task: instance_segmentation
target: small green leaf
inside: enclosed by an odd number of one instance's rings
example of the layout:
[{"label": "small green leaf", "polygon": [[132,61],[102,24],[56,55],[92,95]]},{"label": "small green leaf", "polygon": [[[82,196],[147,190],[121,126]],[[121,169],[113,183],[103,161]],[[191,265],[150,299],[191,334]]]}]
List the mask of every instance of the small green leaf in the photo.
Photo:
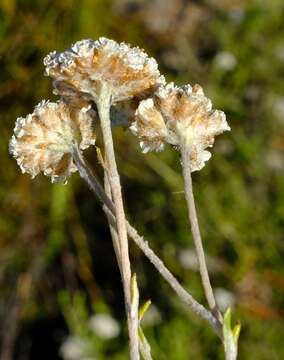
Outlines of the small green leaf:
[{"label": "small green leaf", "polygon": [[143,332],[142,328],[139,326],[138,330],[139,340],[139,348],[141,355],[144,360],[152,360],[151,349],[150,345],[148,341]]},{"label": "small green leaf", "polygon": [[103,156],[99,147],[97,146],[95,146],[95,147],[97,154],[98,160],[100,164],[103,168],[104,170],[108,170],[107,169]]},{"label": "small green leaf", "polygon": [[238,346],[238,340],[240,332],[241,327],[240,324],[235,325],[232,331],[231,322],[231,310],[229,307],[224,314],[223,331],[223,340],[226,359],[227,360],[236,360],[237,358]]},{"label": "small green leaf", "polygon": [[235,326],[233,330],[233,337],[236,344],[238,343],[239,333],[240,335],[241,326],[242,325],[239,324],[235,325]]},{"label": "small green leaf", "polygon": [[139,320],[140,322],[147,311],[151,304],[151,300],[149,300],[145,302],[139,310]]},{"label": "small green leaf", "polygon": [[136,278],[136,274],[134,273],[131,279],[131,290],[130,288],[131,296],[131,306],[137,308],[138,310],[139,302],[139,292],[137,283]]},{"label": "small green leaf", "polygon": [[232,309],[228,308],[225,313],[224,316],[224,325],[226,330],[231,330],[231,310]]}]

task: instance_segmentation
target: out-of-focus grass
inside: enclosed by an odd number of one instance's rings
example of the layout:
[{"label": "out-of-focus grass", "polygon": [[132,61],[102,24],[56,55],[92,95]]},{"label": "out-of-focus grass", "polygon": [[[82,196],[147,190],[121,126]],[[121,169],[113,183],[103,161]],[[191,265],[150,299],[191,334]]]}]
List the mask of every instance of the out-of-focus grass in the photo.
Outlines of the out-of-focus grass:
[{"label": "out-of-focus grass", "polygon": [[[120,280],[104,218],[99,205],[76,174],[66,187],[50,185],[48,178],[39,177],[33,181],[26,175],[22,175],[15,162],[8,154],[8,143],[16,117],[27,114],[43,98],[53,98],[50,79],[43,77],[42,58],[51,50],[65,48],[78,39],[105,35],[120,41],[124,40],[143,47],[158,60],[167,79],[179,83],[200,82],[217,107],[226,112],[232,131],[217,138],[212,158],[201,172],[194,174],[195,193],[206,251],[215,264],[212,268],[212,281],[215,287],[227,289],[235,295],[235,318],[241,320],[240,359],[267,360],[283,358],[283,299],[284,285],[283,262],[284,178],[284,85],[283,81],[284,65],[283,4],[282,0],[240,1],[229,2],[218,0],[186,2],[177,1],[172,8],[161,1],[68,0],[52,2],[43,0],[1,0],[0,7],[0,124],[1,129],[0,236],[0,314],[5,344],[10,341],[16,357],[27,359],[41,356],[33,342],[43,343],[42,351],[48,355],[48,350],[44,349],[45,335],[35,334],[33,329],[44,319],[51,340],[60,333],[59,339],[50,342],[55,347],[62,341],[74,309],[83,307],[90,315],[98,303],[105,303],[118,319],[124,319]],[[178,153],[169,148],[162,154],[141,155],[135,140],[127,130],[116,129],[115,138],[128,215],[176,275],[200,301],[205,302],[198,275],[192,270],[184,268],[178,261],[180,252],[193,247],[187,224]],[[145,328],[156,359],[222,359],[221,347],[211,330],[181,306],[174,295],[136,248],[131,246],[134,269],[137,273],[142,299],[151,298],[163,315],[160,325]],[[125,331],[116,342],[97,343],[96,356],[102,360],[110,355],[118,359],[125,359],[126,337]],[[63,290],[72,296],[79,291],[85,295],[86,302],[74,301],[73,305],[62,307],[58,302],[58,295]],[[95,152],[90,151],[87,158],[97,167]],[[53,325],[52,319],[63,319],[67,325]],[[17,325],[10,332],[5,330],[12,320]],[[76,334],[76,328],[70,326],[69,331]],[[18,303],[20,311],[13,311]]]}]

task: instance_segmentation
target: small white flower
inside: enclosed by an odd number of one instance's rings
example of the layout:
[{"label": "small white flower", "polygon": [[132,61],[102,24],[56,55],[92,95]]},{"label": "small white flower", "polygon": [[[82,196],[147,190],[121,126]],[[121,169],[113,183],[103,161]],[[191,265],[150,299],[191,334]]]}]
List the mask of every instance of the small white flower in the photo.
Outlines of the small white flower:
[{"label": "small white flower", "polygon": [[110,315],[101,313],[102,314],[96,314],[92,316],[89,320],[89,325],[93,332],[98,336],[105,339],[110,339],[114,338],[118,336],[120,332],[120,326],[118,322],[112,317]]},{"label": "small white flower", "polygon": [[16,159],[23,173],[29,173],[34,178],[38,173],[42,172],[46,175],[51,177],[52,182],[61,182],[65,183],[70,175],[77,170],[72,157],[73,146],[78,146],[82,151],[95,143],[95,135],[93,129],[92,118],[89,112],[90,108],[75,109],[67,106],[64,102],[60,101],[56,103],[43,101],[36,106],[34,112],[28,115],[24,118],[18,118],[14,130],[14,134],[10,142],[10,152]]}]

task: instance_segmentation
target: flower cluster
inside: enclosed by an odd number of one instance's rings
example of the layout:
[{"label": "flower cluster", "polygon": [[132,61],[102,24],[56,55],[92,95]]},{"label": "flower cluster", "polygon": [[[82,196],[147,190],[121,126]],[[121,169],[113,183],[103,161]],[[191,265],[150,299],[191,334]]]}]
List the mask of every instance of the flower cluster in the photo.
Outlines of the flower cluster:
[{"label": "flower cluster", "polygon": [[[102,84],[106,84],[111,90],[113,103],[129,99],[135,96],[144,96],[151,93],[160,84],[164,83],[164,77],[160,76],[157,63],[155,59],[150,57],[142,50],[137,47],[132,48],[124,43],[118,43],[112,40],[105,38],[101,38],[95,41],[89,39],[76,42],[71,48],[63,52],[53,52],[46,56],[44,63],[46,67],[46,74],[55,79],[55,84],[56,92],[61,95],[62,93],[78,91],[81,95],[89,97],[91,95],[96,101],[100,94],[100,89]],[[56,85],[60,81],[60,86]]]},{"label": "flower cluster", "polygon": [[77,170],[72,158],[72,153],[74,146],[78,146],[82,151],[95,143],[95,136],[89,107],[74,110],[61,101],[56,103],[43,101],[36,106],[34,112],[28,115],[24,118],[18,118],[14,130],[14,134],[10,142],[10,152],[16,159],[18,164],[23,172],[27,172],[34,178],[40,171],[46,175],[51,177],[52,182],[61,182],[65,183],[70,174]]},{"label": "flower cluster", "polygon": [[95,41],[91,40],[80,40],[63,52],[51,52],[44,60],[47,75],[53,77],[54,93],[60,96],[59,102],[55,103],[43,101],[35,109],[33,113],[24,118],[17,119],[14,135],[10,142],[10,150],[23,171],[35,176],[41,171],[46,175],[51,176],[52,181],[64,182],[76,168],[72,158],[72,149],[76,146],[82,150],[95,143],[93,127],[95,113],[92,109],[94,104],[98,105],[103,96],[102,89],[106,87],[111,95],[111,105],[117,105],[111,109],[110,115],[118,125],[123,123],[125,118],[132,122],[130,129],[139,138],[143,153],[152,150],[162,151],[166,142],[178,147],[187,146],[191,157],[191,171],[200,170],[212,155],[204,149],[213,145],[215,136],[229,129],[224,113],[217,110],[213,111],[211,101],[205,97],[200,86],[188,86],[178,87],[171,83],[166,85],[164,77],[160,75],[156,61],[139,48],[104,38]]},{"label": "flower cluster", "polygon": [[141,101],[136,111],[135,119],[130,128],[133,133],[139,137],[141,147],[143,152],[147,152],[153,150],[160,151],[164,149],[165,142],[180,147],[187,147],[190,154],[191,171],[199,170],[204,167],[206,161],[211,157],[211,153],[205,149],[213,146],[215,136],[225,131],[230,129],[226,121],[225,114],[221,111],[212,109],[212,103],[204,94],[202,88],[198,85],[193,86],[187,85],[180,87],[175,86],[172,82],[167,85],[159,87],[152,97],[145,100]]},{"label": "flower cluster", "polygon": [[[156,61],[139,48],[132,48],[124,43],[120,43],[101,37],[98,41],[84,40],[77,42],[69,49],[61,53],[51,52],[44,60],[47,75],[51,76],[54,80],[54,93],[60,96],[61,100],[57,103],[43,101],[36,107],[34,112],[26,117],[17,119],[13,137],[10,142],[10,151],[16,159],[23,172],[27,172],[33,177],[42,171],[46,175],[51,176],[53,182],[65,182],[72,172],[77,170],[72,158],[72,148],[77,145],[82,150],[95,143],[95,138],[93,128],[94,112],[91,108],[93,103],[98,103],[102,86],[107,86],[111,94],[112,104],[135,97],[145,97],[152,93],[160,84],[164,83],[164,78],[160,75]],[[121,117],[125,112],[122,107],[116,111],[112,111],[111,115]]]}]

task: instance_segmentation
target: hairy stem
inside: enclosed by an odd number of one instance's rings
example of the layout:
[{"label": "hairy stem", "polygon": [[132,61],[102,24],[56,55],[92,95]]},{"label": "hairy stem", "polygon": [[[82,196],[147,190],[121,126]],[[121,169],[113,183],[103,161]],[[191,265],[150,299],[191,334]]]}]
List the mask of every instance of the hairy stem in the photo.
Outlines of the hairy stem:
[{"label": "hairy stem", "polygon": [[120,179],[117,168],[111,128],[110,114],[111,98],[111,92],[108,87],[102,84],[99,98],[97,101],[97,107],[100,120],[103,138],[106,162],[108,167],[109,175],[109,179],[115,211],[117,230],[120,246],[120,256],[125,302],[127,317],[130,346],[130,356],[131,360],[139,360],[139,347],[138,330],[136,326],[136,322],[132,319],[131,306],[131,296],[130,292],[131,278],[131,270],[129,257],[127,231],[121,190]]},{"label": "hairy stem", "polygon": [[[118,264],[120,271],[121,275],[122,274],[121,261],[120,249],[120,245],[118,236],[116,228],[116,226],[113,226],[113,216],[111,212],[107,207],[105,210],[105,212],[108,220],[110,231],[111,236],[115,253]],[[104,186],[106,195],[112,200],[111,191],[107,172],[105,169],[104,174]]]},{"label": "hairy stem", "polygon": [[159,272],[161,275],[169,284],[174,291],[184,303],[190,307],[192,311],[206,321],[212,326],[219,336],[221,331],[221,324],[218,319],[217,319],[188,293],[164,264],[163,262],[154,252],[149,246],[147,241],[145,241],[143,237],[139,235],[135,228],[134,228],[127,222],[127,229],[129,235]]},{"label": "hairy stem", "polygon": [[183,174],[184,180],[185,196],[187,204],[188,209],[188,213],[191,229],[193,239],[197,255],[202,283],[205,293],[206,298],[210,309],[215,316],[222,322],[222,318],[217,306],[212,288],[209,277],[202,241],[198,220],[196,210],[193,191],[192,185],[192,181],[190,165],[190,152],[187,146],[183,146],[181,149],[182,167]]},{"label": "hairy stem", "polygon": [[[167,268],[159,257],[153,251],[143,237],[139,235],[135,228],[131,226],[128,222],[126,222],[127,230],[129,236],[136,244],[155,267],[161,275],[179,297],[193,312],[211,325],[218,335],[221,337],[222,326],[219,320],[216,318],[206,309],[193,298],[182,286],[174,276]],[[105,193],[103,188],[98,180],[86,164],[82,156],[77,148],[75,148],[73,155],[74,160],[81,176],[86,182],[90,188],[104,205],[103,208],[105,212],[108,211],[109,219],[112,223],[113,227],[116,228],[116,221],[114,216],[115,212],[114,206],[111,200]]]}]

